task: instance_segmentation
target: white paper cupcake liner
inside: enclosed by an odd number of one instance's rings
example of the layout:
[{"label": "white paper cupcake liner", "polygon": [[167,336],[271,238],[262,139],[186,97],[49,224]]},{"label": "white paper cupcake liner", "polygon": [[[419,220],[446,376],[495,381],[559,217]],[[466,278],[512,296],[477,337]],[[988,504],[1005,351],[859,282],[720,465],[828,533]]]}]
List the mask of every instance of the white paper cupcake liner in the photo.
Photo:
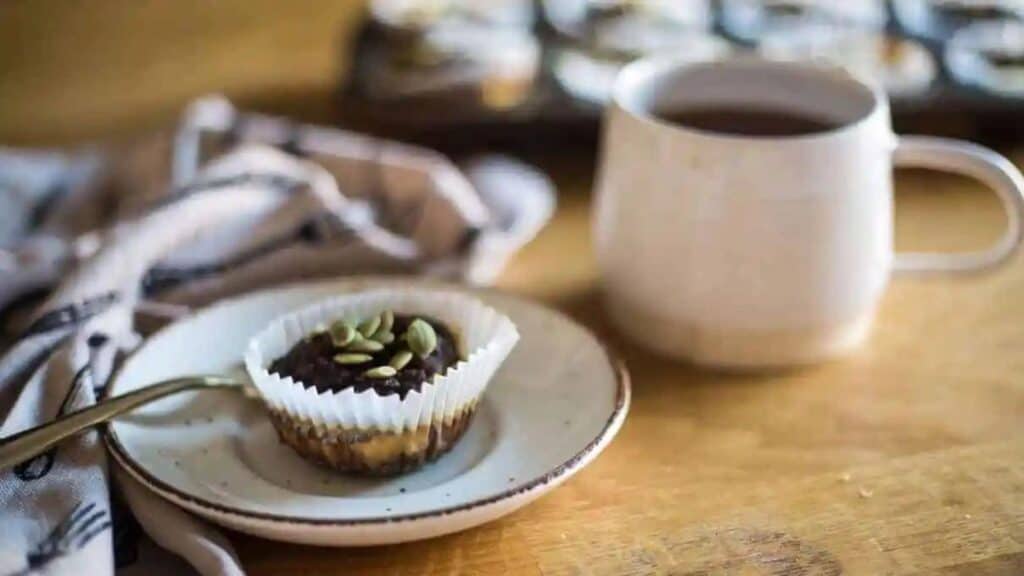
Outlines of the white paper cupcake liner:
[{"label": "white paper cupcake liner", "polygon": [[[384,289],[349,295],[340,295],[278,318],[251,340],[245,355],[246,369],[268,407],[314,428],[321,434],[338,428],[401,433],[439,422],[449,422],[468,406],[474,405],[492,377],[519,339],[518,330],[509,318],[474,298],[461,293],[442,290],[423,290],[409,291]],[[383,396],[370,389],[358,392],[351,388],[336,392],[330,391],[320,392],[288,377],[282,377],[269,372],[270,364],[287,353],[293,346],[316,329],[340,319],[357,322],[385,310],[390,308],[397,314],[422,315],[437,319],[451,329],[456,339],[462,360],[400,399],[398,394]]]}]

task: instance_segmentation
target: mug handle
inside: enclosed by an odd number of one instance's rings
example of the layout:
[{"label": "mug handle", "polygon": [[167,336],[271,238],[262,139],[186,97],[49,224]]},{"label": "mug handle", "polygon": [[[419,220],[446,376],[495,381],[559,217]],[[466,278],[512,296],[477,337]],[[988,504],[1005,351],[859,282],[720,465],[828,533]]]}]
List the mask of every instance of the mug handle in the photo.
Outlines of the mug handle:
[{"label": "mug handle", "polygon": [[966,142],[942,138],[918,136],[901,136],[898,140],[893,157],[895,167],[917,167],[959,174],[977,179],[997,193],[1007,216],[1007,228],[1001,239],[989,248],[979,251],[960,253],[899,253],[894,256],[893,269],[895,273],[920,275],[966,273],[990,270],[1006,262],[1020,246],[1023,238],[1022,223],[1024,219],[1024,179],[1019,171],[1009,160],[990,149]]}]

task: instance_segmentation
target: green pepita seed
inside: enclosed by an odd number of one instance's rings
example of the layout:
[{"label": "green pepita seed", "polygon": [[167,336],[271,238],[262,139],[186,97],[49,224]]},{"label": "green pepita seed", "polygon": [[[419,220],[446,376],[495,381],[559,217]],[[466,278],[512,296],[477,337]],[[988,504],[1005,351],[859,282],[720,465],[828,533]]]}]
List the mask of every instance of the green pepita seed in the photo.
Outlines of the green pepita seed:
[{"label": "green pepita seed", "polygon": [[328,330],[326,324],[322,323],[317,323],[312,332],[315,335],[327,332]]},{"label": "green pepita seed", "polygon": [[381,324],[381,315],[378,314],[360,323],[357,330],[366,338],[371,338],[377,331]]},{"label": "green pepita seed", "polygon": [[382,333],[378,330],[373,339],[385,345],[390,344],[395,341],[395,336],[392,332],[388,332]]},{"label": "green pepita seed", "polygon": [[361,338],[356,339],[345,347],[346,351],[353,352],[359,352],[370,353],[382,351],[384,347],[382,343],[372,340],[365,339],[360,337]]},{"label": "green pepita seed", "polygon": [[372,360],[372,356],[367,354],[351,353],[341,353],[343,354],[338,354],[333,357],[334,362],[344,365],[353,365],[366,363]]},{"label": "green pepita seed", "polygon": [[344,347],[350,344],[355,338],[357,334],[354,328],[349,324],[343,321],[337,321],[330,326],[330,333],[333,345],[337,347]]},{"label": "green pepita seed", "polygon": [[410,323],[406,333],[405,338],[411,350],[423,359],[433,352],[437,345],[437,338],[436,333],[432,326],[427,322],[421,319],[417,318]]},{"label": "green pepita seed", "polygon": [[393,325],[394,323],[394,313],[390,310],[385,310],[380,314],[381,323],[374,335],[374,339],[378,339],[377,336],[392,332]]},{"label": "green pepita seed", "polygon": [[379,366],[370,369],[364,372],[363,375],[370,378],[388,378],[397,375],[397,370],[390,366]]},{"label": "green pepita seed", "polygon": [[389,366],[393,368],[397,371],[402,369],[412,360],[413,356],[412,352],[406,350],[402,350],[393,355],[389,362]]}]

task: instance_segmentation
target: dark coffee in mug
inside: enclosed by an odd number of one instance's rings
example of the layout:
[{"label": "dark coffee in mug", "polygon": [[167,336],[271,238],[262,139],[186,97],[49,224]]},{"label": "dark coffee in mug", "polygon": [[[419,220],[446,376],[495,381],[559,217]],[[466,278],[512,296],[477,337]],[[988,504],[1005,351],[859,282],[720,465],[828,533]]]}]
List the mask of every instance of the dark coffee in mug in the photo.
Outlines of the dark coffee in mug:
[{"label": "dark coffee in mug", "polygon": [[656,116],[662,121],[703,131],[731,135],[777,137],[806,135],[830,131],[837,127],[837,123],[803,113],[778,109],[760,108],[745,108],[725,106],[708,106],[669,111],[657,111]]}]

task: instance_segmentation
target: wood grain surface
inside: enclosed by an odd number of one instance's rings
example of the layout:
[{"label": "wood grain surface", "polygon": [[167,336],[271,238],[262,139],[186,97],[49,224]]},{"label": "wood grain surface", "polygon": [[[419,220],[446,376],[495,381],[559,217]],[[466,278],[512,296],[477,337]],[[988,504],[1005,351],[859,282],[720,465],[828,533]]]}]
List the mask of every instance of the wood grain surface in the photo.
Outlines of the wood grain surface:
[{"label": "wood grain surface", "polygon": [[[885,298],[871,341],[853,356],[809,369],[753,376],[711,373],[654,357],[621,340],[605,322],[589,236],[591,151],[552,150],[536,157],[559,183],[561,205],[553,223],[512,263],[500,285],[567,310],[622,351],[633,374],[634,404],[620,436],[590,468],[536,504],[490,525],[433,541],[370,549],[323,549],[287,545],[231,534],[249,574],[595,574],[733,574],[782,575],[889,574],[1024,575],[1024,260],[1018,258],[1000,272],[968,278],[894,281]],[[325,120],[332,116],[331,95],[345,60],[339,42],[351,29],[360,4],[341,2],[88,2],[8,0],[0,6],[0,143],[62,144],[129,133],[167,122],[192,95],[219,89],[251,106]],[[897,241],[900,248],[956,250],[981,246],[998,237],[1003,217],[993,195],[961,178],[913,172],[898,177]],[[1021,166],[1024,150],[1007,150]]]}]

